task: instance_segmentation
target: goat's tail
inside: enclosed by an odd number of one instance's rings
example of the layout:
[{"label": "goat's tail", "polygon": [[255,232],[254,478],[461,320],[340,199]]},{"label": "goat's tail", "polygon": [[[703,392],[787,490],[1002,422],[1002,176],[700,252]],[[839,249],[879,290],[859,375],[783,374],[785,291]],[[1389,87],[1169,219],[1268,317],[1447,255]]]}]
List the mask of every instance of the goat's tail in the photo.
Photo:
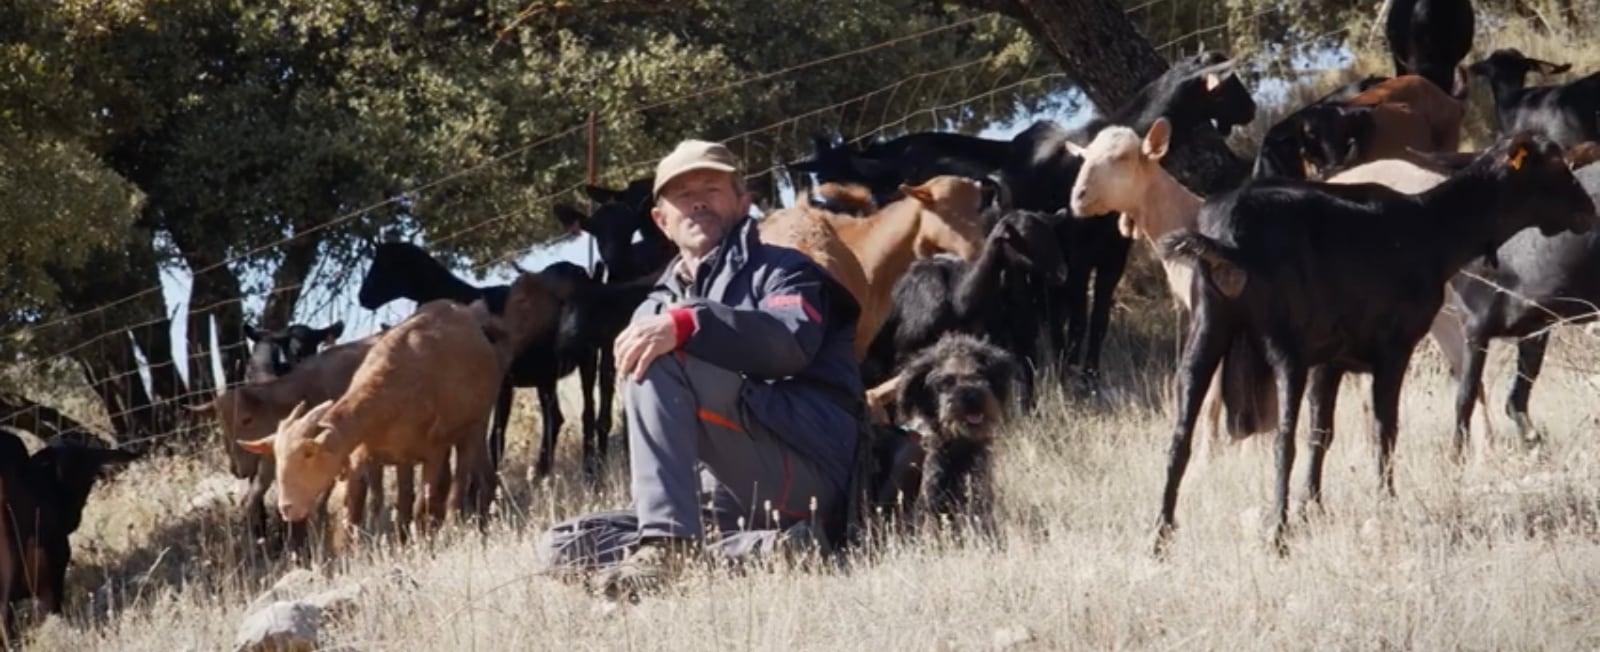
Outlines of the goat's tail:
[{"label": "goat's tail", "polygon": [[1215,240],[1192,229],[1178,229],[1161,236],[1156,243],[1156,250],[1161,258],[1177,261],[1188,261],[1196,265],[1202,277],[1226,297],[1233,298],[1242,293],[1247,277],[1244,266],[1240,264],[1231,250]]},{"label": "goat's tail", "polygon": [[1264,348],[1259,339],[1244,333],[1235,334],[1222,363],[1221,376],[1222,389],[1221,395],[1226,414],[1228,433],[1235,438],[1243,438],[1262,433],[1270,433],[1275,429],[1278,410],[1277,386],[1272,368],[1267,359]]}]

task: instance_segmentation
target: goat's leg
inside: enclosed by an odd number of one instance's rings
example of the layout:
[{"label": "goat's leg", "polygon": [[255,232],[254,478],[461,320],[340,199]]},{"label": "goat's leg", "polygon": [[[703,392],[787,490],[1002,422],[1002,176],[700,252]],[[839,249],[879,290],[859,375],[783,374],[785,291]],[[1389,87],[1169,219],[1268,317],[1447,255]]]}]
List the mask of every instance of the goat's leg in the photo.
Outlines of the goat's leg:
[{"label": "goat's leg", "polygon": [[582,435],[582,470],[586,479],[592,482],[597,481],[601,464],[595,421],[596,417],[594,399],[598,356],[594,351],[581,356],[578,364],[578,368],[582,401],[580,420]]},{"label": "goat's leg", "polygon": [[505,436],[510,413],[513,403],[514,386],[506,379],[501,385],[496,398],[493,418],[488,435],[488,443],[491,467],[498,470],[504,461],[505,447]]},{"label": "goat's leg", "polygon": [[1532,387],[1541,371],[1549,338],[1549,331],[1546,330],[1535,336],[1519,340],[1517,347],[1517,371],[1512,383],[1506,406],[1506,413],[1515,423],[1522,441],[1527,444],[1537,444],[1542,438],[1527,412]]},{"label": "goat's leg", "polygon": [[1455,425],[1451,460],[1458,463],[1463,460],[1466,445],[1470,435],[1470,423],[1474,408],[1474,402],[1480,399],[1483,393],[1482,376],[1487,354],[1488,338],[1482,336],[1478,328],[1474,330],[1466,345],[1465,358],[1456,378],[1458,385],[1455,401]]},{"label": "goat's leg", "polygon": [[422,463],[423,483],[422,501],[423,506],[420,524],[425,536],[431,539],[443,524],[447,499],[448,485],[450,484],[449,451],[447,450],[442,454],[432,454]]},{"label": "goat's leg", "polygon": [[[351,543],[351,549],[358,544],[363,532],[363,522],[366,508],[368,485],[366,472],[368,468],[381,466],[368,462],[362,462],[360,467],[347,474],[345,483],[343,523],[341,529]],[[338,554],[343,555],[351,550],[340,550]]]},{"label": "goat's leg", "polygon": [[[599,400],[596,418],[596,435],[599,453],[602,460],[607,457],[613,421],[614,399],[616,387],[616,373],[613,349],[609,341],[605,346],[600,347],[598,367],[598,388]],[[622,440],[623,446],[623,454],[627,453],[627,440],[625,436]]]},{"label": "goat's leg", "polygon": [[1227,348],[1231,337],[1228,326],[1215,317],[1198,317],[1191,326],[1187,344],[1179,368],[1179,409],[1169,452],[1169,460],[1154,550],[1156,557],[1163,557],[1172,532],[1175,528],[1175,510],[1180,484],[1190,457],[1193,431],[1201,402]]},{"label": "goat's leg", "polygon": [[1290,481],[1296,451],[1295,435],[1300,406],[1307,379],[1307,369],[1290,343],[1281,337],[1269,337],[1266,341],[1266,351],[1277,381],[1279,416],[1277,436],[1277,452],[1275,485],[1276,495],[1272,544],[1280,555],[1287,553],[1285,538],[1288,516]]},{"label": "goat's leg", "polygon": [[536,386],[541,405],[542,419],[542,433],[541,448],[535,464],[534,477],[541,478],[548,476],[552,467],[559,431],[563,424],[563,420],[556,390],[556,381],[552,379],[548,381],[542,381]]},{"label": "goat's leg", "polygon": [[1409,361],[1409,350],[1401,353],[1386,353],[1387,359],[1380,359],[1373,369],[1372,378],[1372,402],[1379,442],[1378,455],[1378,467],[1380,484],[1388,497],[1395,498],[1392,458],[1398,434],[1398,408],[1403,380]]},{"label": "goat's leg", "polygon": [[245,497],[244,505],[246,514],[247,530],[252,541],[266,537],[268,530],[268,508],[266,504],[266,494],[273,482],[273,467],[264,460],[262,464],[258,465],[255,476],[252,477],[250,487]]},{"label": "goat's leg", "polygon": [[363,515],[364,528],[372,532],[377,532],[382,526],[385,508],[385,466],[378,464],[369,464],[365,470],[366,482],[368,488],[367,507]]},{"label": "goat's leg", "polygon": [[395,518],[393,523],[398,541],[403,544],[409,540],[410,528],[412,524],[416,497],[415,478],[416,465],[403,464],[395,466],[396,476],[396,485]]},{"label": "goat's leg", "polygon": [[1309,466],[1307,476],[1307,505],[1321,506],[1321,488],[1323,463],[1334,436],[1333,432],[1338,391],[1344,372],[1332,366],[1324,364],[1312,368],[1310,373],[1309,394],[1311,429]]},{"label": "goat's leg", "polygon": [[1079,364],[1084,349],[1082,345],[1086,328],[1090,269],[1086,266],[1070,268],[1063,294],[1064,311],[1067,322],[1064,347],[1056,355],[1063,381],[1069,380],[1068,370]]},{"label": "goat's leg", "polygon": [[1093,305],[1089,320],[1088,338],[1083,366],[1083,370],[1092,387],[1097,389],[1100,357],[1107,332],[1116,290],[1125,271],[1131,240],[1118,239],[1113,250],[1103,254],[1106,258],[1095,271]]}]

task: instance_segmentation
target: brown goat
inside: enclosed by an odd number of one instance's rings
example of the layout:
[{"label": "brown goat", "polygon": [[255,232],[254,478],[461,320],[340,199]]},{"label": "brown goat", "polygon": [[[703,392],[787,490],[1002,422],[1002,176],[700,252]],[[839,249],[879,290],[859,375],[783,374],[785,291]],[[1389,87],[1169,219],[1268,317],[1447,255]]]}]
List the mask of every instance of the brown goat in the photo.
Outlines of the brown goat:
[{"label": "brown goat", "polygon": [[[301,362],[284,375],[261,382],[248,383],[221,392],[209,403],[188,408],[193,412],[212,415],[220,425],[233,474],[237,477],[252,479],[244,504],[247,521],[256,532],[264,531],[267,515],[264,500],[275,479],[275,465],[272,457],[258,457],[242,447],[241,442],[269,436],[298,402],[314,404],[337,398],[345,393],[356,370],[377,341],[376,335],[346,343],[335,345]],[[414,468],[402,467],[397,470],[396,527],[403,539],[410,523],[414,500]],[[372,467],[361,470],[369,485],[381,494],[383,487],[382,468]],[[382,500],[375,502],[370,517],[375,526],[381,515]],[[324,504],[318,503],[317,510],[319,521],[324,512]],[[298,531],[291,539],[298,539]]]},{"label": "brown goat", "polygon": [[[339,475],[348,478],[345,497],[347,529],[356,528],[365,498],[365,481],[351,472],[372,464],[388,466],[422,464],[425,512],[418,529],[432,532],[443,523],[447,504],[460,514],[470,499],[483,526],[496,483],[482,436],[502,380],[516,351],[554,327],[559,301],[538,274],[522,274],[510,289],[502,317],[491,314],[481,300],[466,306],[447,299],[423,303],[414,314],[381,335],[352,377],[349,390],[335,401],[325,401],[306,412],[306,402],[299,403],[274,435],[240,444],[253,453],[278,459],[279,509],[286,521],[304,520],[317,496],[328,490]],[[453,474],[448,466],[453,449],[457,459]]]},{"label": "brown goat", "polygon": [[983,188],[974,180],[952,175],[940,175],[918,186],[900,186],[905,196],[864,217],[851,217],[812,208],[796,207],[778,210],[762,218],[759,231],[764,242],[794,248],[808,255],[850,290],[862,308],[856,332],[856,359],[861,360],[888,314],[894,285],[916,258],[925,258],[941,252],[952,253],[970,263],[981,253],[985,236],[979,215]]},{"label": "brown goat", "polygon": [[1417,75],[1402,75],[1379,83],[1345,101],[1346,106],[1360,106],[1386,104],[1406,104],[1412,106],[1417,114],[1424,117],[1434,129],[1433,138],[1436,142],[1448,144],[1444,147],[1449,152],[1458,148],[1461,121],[1464,115],[1464,107],[1459,99],[1451,96],[1438,86]]}]

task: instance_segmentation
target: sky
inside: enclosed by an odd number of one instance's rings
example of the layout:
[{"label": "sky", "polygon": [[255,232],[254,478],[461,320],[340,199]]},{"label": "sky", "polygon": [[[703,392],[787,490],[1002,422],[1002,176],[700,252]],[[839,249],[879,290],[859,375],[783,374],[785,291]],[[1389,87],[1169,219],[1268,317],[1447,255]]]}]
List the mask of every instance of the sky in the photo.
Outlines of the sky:
[{"label": "sky", "polygon": [[[396,300],[376,311],[369,311],[358,305],[354,295],[365,266],[349,271],[348,279],[333,290],[315,289],[302,297],[296,311],[296,322],[321,328],[338,319],[346,322],[341,342],[354,340],[377,331],[381,324],[397,324],[416,307],[413,301],[402,299]],[[169,314],[173,319],[172,342],[179,372],[188,380],[187,345],[187,300],[191,282],[190,276],[185,269],[169,269],[162,274],[162,288]],[[549,243],[527,242],[529,249],[516,263],[525,269],[536,270],[558,261],[568,261],[589,267],[598,256],[589,235],[581,234],[561,238]],[[1026,115],[1010,123],[992,125],[977,133],[978,137],[1008,140],[1039,119],[1054,119],[1069,128],[1082,124],[1093,114],[1092,105],[1081,101],[1079,110],[1069,113]],[[1267,79],[1253,90],[1258,102],[1273,102],[1280,98],[1287,84],[1278,79]],[[510,283],[515,271],[508,269],[479,278],[458,268],[457,275],[477,286]],[[1295,63],[1295,67],[1340,65],[1345,57],[1341,51]],[[793,191],[780,174],[781,201],[784,206],[793,205]],[[264,302],[260,295],[245,299],[246,313],[259,312]],[[311,279],[326,279],[330,270],[319,268],[312,271]],[[220,360],[214,360],[213,375],[221,379]],[[141,369],[141,375],[149,382],[148,370]],[[416,244],[426,248],[426,242],[417,239]],[[212,347],[218,346],[213,335]]]}]

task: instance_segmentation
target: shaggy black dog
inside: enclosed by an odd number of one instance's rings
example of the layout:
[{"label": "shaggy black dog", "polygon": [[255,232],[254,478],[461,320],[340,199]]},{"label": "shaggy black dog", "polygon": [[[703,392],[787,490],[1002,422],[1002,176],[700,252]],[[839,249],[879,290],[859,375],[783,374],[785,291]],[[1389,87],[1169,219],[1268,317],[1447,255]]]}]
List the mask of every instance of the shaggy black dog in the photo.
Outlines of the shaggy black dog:
[{"label": "shaggy black dog", "polygon": [[[1013,354],[985,340],[964,333],[949,333],[908,361],[899,374],[896,402],[916,445],[897,452],[888,451],[890,480],[876,502],[913,506],[916,521],[948,518],[954,521],[972,518],[980,530],[992,534],[993,481],[991,475],[991,448],[997,435],[1028,401],[1027,369]],[[898,501],[890,493],[904,493]]]}]

